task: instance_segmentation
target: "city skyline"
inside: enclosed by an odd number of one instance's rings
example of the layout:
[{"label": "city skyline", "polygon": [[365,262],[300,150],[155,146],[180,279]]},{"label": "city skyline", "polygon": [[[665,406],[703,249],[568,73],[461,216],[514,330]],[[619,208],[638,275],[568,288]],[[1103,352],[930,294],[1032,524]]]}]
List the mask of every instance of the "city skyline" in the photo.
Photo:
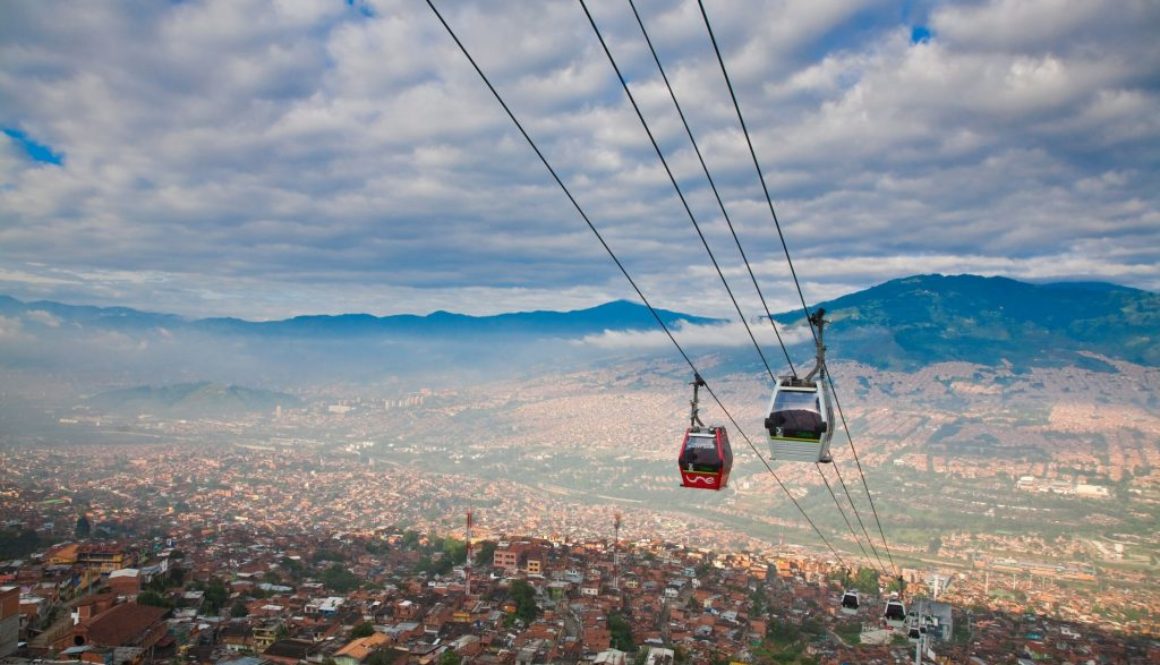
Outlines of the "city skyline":
[{"label": "city skyline", "polygon": [[[62,13],[36,3],[13,4],[0,31],[0,210],[0,292],[14,297],[263,320],[317,313],[421,314],[440,309],[473,314],[584,307],[636,297],[427,7],[416,2],[203,2],[134,7],[92,4]],[[817,302],[904,275],[929,272],[995,274],[1033,281],[1095,279],[1160,291],[1160,195],[1155,191],[1160,50],[1149,37],[1160,24],[1160,10],[1145,2],[1106,12],[1098,1],[867,2],[706,5],[808,300]],[[436,3],[655,305],[710,316],[730,316],[727,297],[578,3]],[[639,8],[774,312],[793,309],[797,297],[696,2],[641,3]],[[627,3],[593,3],[590,7],[746,312],[759,312],[740,261]]]}]

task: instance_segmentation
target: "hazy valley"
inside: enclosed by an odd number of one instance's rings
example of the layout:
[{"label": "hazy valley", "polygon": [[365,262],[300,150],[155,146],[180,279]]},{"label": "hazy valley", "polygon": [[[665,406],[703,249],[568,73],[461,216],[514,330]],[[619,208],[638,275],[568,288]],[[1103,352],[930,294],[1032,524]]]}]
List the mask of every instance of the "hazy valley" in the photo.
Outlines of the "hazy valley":
[{"label": "hazy valley", "polygon": [[[459,530],[464,510],[474,508],[483,534],[535,534],[568,538],[607,536],[615,512],[624,515],[623,536],[727,549],[771,552],[799,548],[830,556],[760,458],[769,457],[760,424],[768,396],[768,379],[743,348],[705,348],[697,361],[744,431],[731,432],[737,459],[729,490],[719,493],[680,490],[674,461],[687,416],[689,370],[657,350],[606,350],[602,353],[557,342],[542,347],[564,349],[498,373],[462,368],[472,380],[447,381],[454,371],[388,375],[373,383],[335,381],[276,392],[203,385],[72,395],[48,374],[40,377],[42,398],[26,392],[3,442],[12,452],[8,482],[37,490],[30,496],[84,501],[112,531],[163,526],[180,502],[183,522],[201,520],[210,529],[226,522],[289,530],[367,529],[400,523],[444,533]],[[1049,575],[1099,601],[1108,621],[1153,623],[1160,539],[1160,369],[1079,349],[1064,363],[1060,344],[1038,363],[1034,347],[1011,363],[919,362],[914,352],[877,365],[840,359],[843,339],[835,333],[831,370],[890,551],[886,552],[844,431],[834,437],[835,466],[778,463],[773,470],[842,556],[867,565],[888,557],[914,569],[1040,576]],[[1042,588],[1017,588],[962,589],[976,601],[1018,600],[1046,614],[1075,612]],[[286,484],[305,494],[295,505]],[[822,478],[823,472],[839,500],[840,510]],[[706,419],[722,420],[709,406]]]}]

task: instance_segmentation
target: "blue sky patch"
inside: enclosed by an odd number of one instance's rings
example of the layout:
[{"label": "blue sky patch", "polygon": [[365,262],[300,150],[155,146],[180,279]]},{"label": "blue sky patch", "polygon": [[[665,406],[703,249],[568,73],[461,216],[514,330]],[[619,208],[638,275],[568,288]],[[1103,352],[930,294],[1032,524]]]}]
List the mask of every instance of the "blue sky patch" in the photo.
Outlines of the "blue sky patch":
[{"label": "blue sky patch", "polygon": [[930,41],[933,35],[932,31],[925,26],[920,25],[916,25],[912,27],[910,40],[911,44],[918,44],[928,42]]},{"label": "blue sky patch", "polygon": [[25,152],[29,157],[38,162],[48,163],[60,166],[63,162],[63,154],[54,152],[50,146],[35,141],[22,131],[9,128],[3,128],[2,133],[14,140]]}]

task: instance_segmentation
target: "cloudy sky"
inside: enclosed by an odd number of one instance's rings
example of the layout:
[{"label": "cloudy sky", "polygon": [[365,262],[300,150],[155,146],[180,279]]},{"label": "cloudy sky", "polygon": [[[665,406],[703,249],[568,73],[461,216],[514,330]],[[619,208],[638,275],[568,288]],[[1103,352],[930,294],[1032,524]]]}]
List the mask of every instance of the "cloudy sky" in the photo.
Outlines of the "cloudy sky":
[{"label": "cloudy sky", "polygon": [[[270,319],[306,313],[457,311],[478,314],[541,308],[571,309],[635,295],[423,1],[237,0],[52,3],[14,0],[0,10],[0,294],[206,316]],[[904,275],[931,272],[1001,275],[1030,280],[1098,279],[1160,291],[1160,2],[1083,0],[986,0],[974,2],[843,0],[705,1],[809,302],[815,302]],[[706,315],[730,315],[733,307],[577,1],[442,0],[436,3],[655,305]],[[695,0],[636,0],[774,312],[796,304],[780,245]],[[626,0],[590,0],[590,6],[747,314],[759,312],[743,267]]]}]

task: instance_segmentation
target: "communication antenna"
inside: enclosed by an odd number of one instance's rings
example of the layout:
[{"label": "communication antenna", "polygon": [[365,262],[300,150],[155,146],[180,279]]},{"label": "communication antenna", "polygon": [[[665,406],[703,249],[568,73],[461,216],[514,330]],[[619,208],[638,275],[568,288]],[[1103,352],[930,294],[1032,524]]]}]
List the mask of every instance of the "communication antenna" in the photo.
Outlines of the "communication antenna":
[{"label": "communication antenna", "polygon": [[473,514],[472,510],[468,509],[466,515],[466,560],[464,568],[465,576],[465,595],[469,598],[471,594],[471,579],[472,557],[472,536]]},{"label": "communication antenna", "polygon": [[619,572],[619,532],[622,522],[621,513],[618,511],[614,513],[614,542],[613,546],[614,562],[614,588],[619,591],[619,585],[620,581]]}]

